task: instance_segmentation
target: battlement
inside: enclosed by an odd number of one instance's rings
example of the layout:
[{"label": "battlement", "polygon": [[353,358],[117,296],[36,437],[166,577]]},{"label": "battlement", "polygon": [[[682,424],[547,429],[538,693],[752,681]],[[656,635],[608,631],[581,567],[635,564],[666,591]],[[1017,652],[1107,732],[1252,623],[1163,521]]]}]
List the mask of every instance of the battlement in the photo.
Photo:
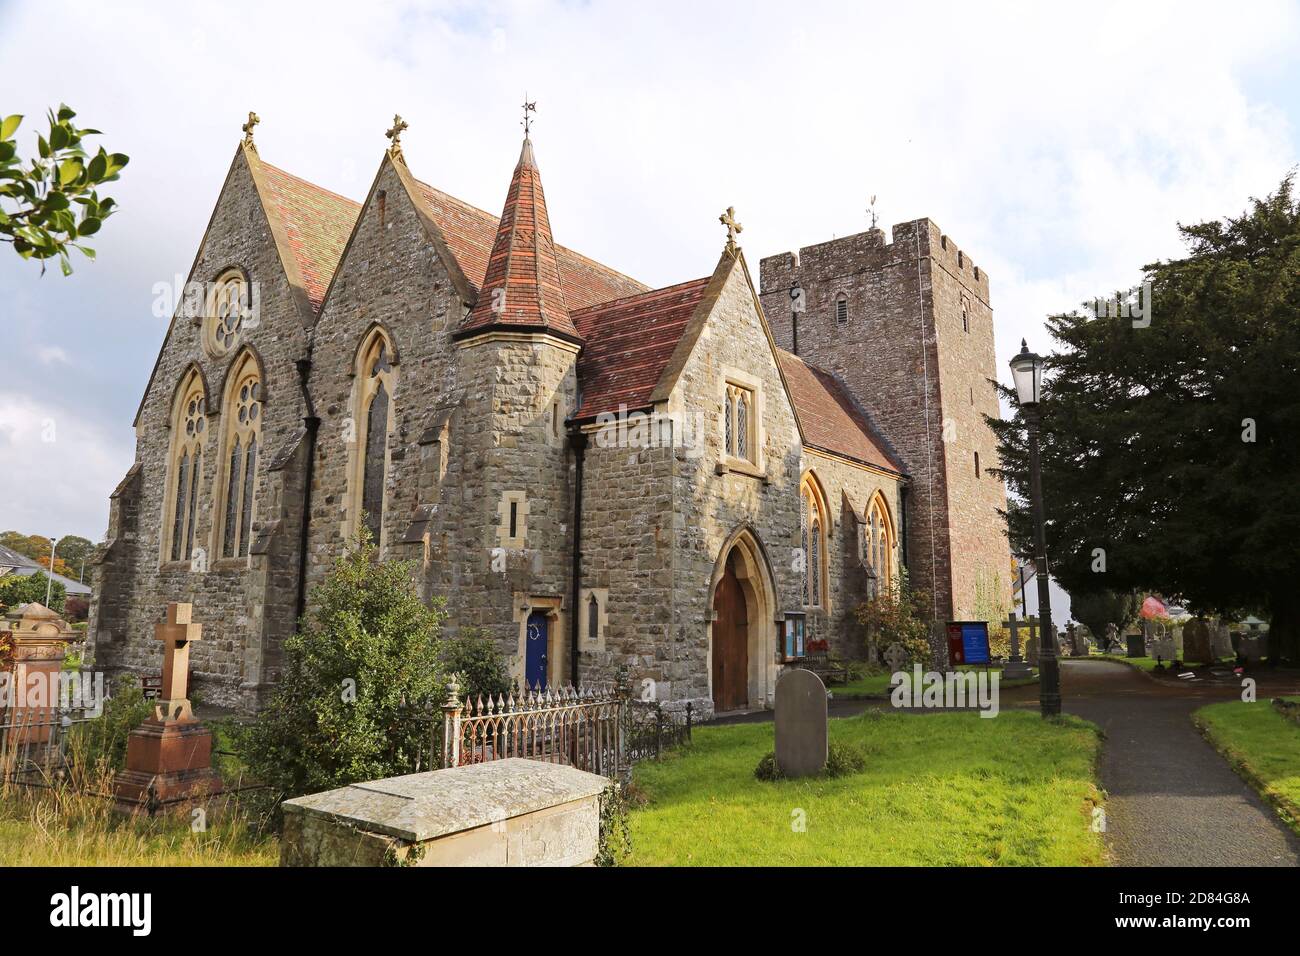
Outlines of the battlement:
[{"label": "battlement", "polygon": [[973,290],[982,301],[989,303],[989,275],[928,217],[892,225],[889,242],[883,230],[876,228],[765,257],[760,260],[760,288],[764,293],[787,288],[797,279],[814,278],[824,281],[840,276],[856,275],[868,271],[913,264],[919,258],[928,258],[959,279],[962,285]]}]

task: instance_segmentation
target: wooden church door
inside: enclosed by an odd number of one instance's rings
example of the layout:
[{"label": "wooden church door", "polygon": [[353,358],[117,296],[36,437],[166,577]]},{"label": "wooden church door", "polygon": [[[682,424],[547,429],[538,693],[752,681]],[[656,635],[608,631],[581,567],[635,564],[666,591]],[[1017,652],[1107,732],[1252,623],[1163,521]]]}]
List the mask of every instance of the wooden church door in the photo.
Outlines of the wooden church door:
[{"label": "wooden church door", "polygon": [[714,606],[712,673],[713,681],[713,698],[715,711],[730,711],[748,707],[748,623],[745,597],[734,569],[734,554],[728,558],[724,574],[716,588]]}]

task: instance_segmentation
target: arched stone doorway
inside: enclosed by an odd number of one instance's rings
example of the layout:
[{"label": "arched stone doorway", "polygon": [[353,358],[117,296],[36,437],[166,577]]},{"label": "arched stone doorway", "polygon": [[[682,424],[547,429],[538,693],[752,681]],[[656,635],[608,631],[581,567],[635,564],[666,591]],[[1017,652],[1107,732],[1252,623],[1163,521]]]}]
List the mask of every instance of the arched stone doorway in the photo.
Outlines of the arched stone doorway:
[{"label": "arched stone doorway", "polygon": [[747,529],[741,529],[730,537],[721,550],[713,573],[709,643],[710,688],[715,712],[771,707],[775,684],[775,592],[768,562],[758,539]]}]

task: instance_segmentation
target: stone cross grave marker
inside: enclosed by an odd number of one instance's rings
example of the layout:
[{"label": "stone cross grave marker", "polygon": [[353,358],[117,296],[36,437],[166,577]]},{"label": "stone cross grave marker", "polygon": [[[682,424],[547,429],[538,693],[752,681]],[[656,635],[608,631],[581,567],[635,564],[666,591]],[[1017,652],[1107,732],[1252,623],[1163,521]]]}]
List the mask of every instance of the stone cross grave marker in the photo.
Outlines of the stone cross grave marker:
[{"label": "stone cross grave marker", "polygon": [[826,689],[820,678],[813,672],[801,669],[786,671],[778,680],[775,693],[775,755],[778,768],[785,777],[796,778],[818,774],[825,768],[828,756],[828,719]]},{"label": "stone cross grave marker", "polygon": [[192,605],[187,603],[169,603],[167,609],[167,621],[155,626],[155,637],[164,643],[164,657],[160,697],[154,716],[160,721],[193,721],[191,702],[187,698],[190,643],[201,639],[202,624],[192,623]]},{"label": "stone cross grave marker", "polygon": [[1023,622],[1029,631],[1025,646],[1027,662],[1032,666],[1038,666],[1040,648],[1039,639],[1039,624],[1037,616],[1030,616]]},{"label": "stone cross grave marker", "polygon": [[890,668],[891,674],[899,672],[907,660],[907,654],[900,644],[895,642],[889,645],[883,655],[884,660]]},{"label": "stone cross grave marker", "polygon": [[1021,656],[1019,630],[1023,623],[1018,620],[1014,612],[1009,614],[1008,620],[1003,624],[1009,629],[1010,637],[1010,657],[1004,666],[1002,674],[1003,679],[1023,679],[1031,676],[1032,672],[1030,667]]}]

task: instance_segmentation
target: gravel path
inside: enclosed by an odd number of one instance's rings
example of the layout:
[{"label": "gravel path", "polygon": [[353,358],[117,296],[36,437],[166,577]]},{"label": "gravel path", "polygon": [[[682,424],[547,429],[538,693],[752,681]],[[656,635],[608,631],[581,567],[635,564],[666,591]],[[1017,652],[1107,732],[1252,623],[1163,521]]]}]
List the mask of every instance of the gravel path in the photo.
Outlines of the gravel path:
[{"label": "gravel path", "polygon": [[1120,663],[1062,661],[1063,709],[1097,723],[1106,732],[1101,767],[1101,784],[1108,794],[1106,839],[1117,865],[1136,866],[1300,866],[1300,841],[1198,732],[1190,720],[1193,710],[1217,700],[1239,699],[1239,689],[1203,683],[1170,685],[1150,678]]}]

